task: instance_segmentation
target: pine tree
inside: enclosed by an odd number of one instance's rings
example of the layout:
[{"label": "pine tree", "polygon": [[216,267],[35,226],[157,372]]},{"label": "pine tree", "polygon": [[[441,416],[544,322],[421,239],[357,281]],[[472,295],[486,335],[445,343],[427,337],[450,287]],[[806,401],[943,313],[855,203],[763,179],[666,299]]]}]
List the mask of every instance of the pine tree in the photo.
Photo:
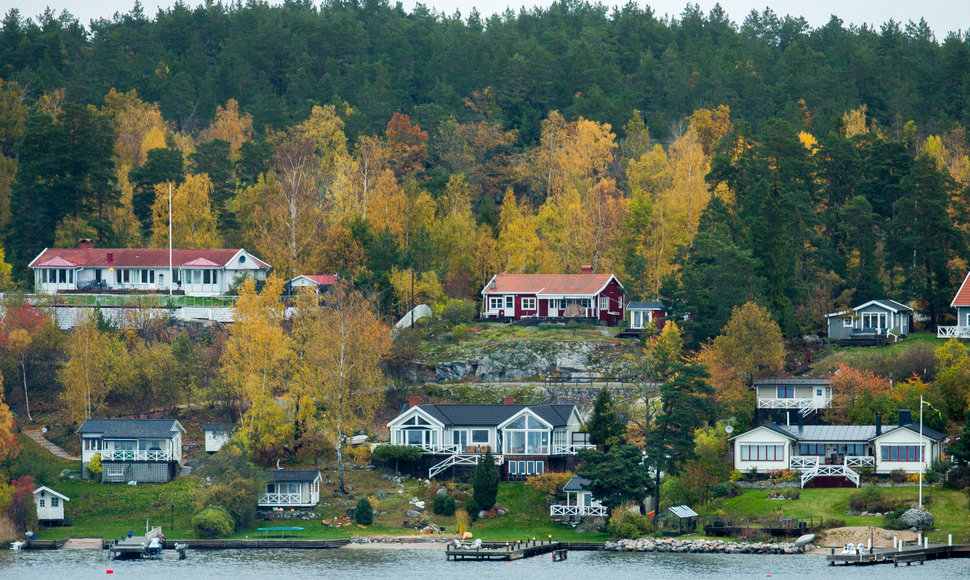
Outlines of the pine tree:
[{"label": "pine tree", "polygon": [[605,446],[607,450],[623,440],[624,426],[617,414],[611,393],[604,387],[600,391],[594,404],[592,415],[587,425],[590,441],[595,444]]},{"label": "pine tree", "polygon": [[487,450],[478,463],[474,476],[473,483],[473,499],[480,509],[485,510],[490,510],[495,505],[498,491],[499,479],[499,474],[495,466],[494,459],[490,450]]}]

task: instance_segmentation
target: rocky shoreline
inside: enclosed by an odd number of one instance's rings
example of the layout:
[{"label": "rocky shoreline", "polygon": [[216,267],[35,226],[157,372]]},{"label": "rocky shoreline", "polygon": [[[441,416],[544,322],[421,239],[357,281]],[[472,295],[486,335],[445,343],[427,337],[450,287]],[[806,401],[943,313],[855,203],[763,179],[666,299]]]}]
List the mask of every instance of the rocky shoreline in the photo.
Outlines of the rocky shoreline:
[{"label": "rocky shoreline", "polygon": [[725,553],[748,554],[799,554],[803,551],[793,543],[777,543],[761,542],[747,543],[718,540],[693,539],[642,538],[606,542],[603,550],[612,551],[673,553]]}]

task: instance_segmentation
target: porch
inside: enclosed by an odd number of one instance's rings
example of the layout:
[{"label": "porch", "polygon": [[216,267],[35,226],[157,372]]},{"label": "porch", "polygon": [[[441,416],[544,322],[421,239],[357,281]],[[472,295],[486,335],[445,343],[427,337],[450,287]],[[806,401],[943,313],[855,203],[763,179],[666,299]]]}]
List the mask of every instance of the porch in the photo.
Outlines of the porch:
[{"label": "porch", "polygon": [[939,326],[937,330],[937,337],[944,339],[954,338],[963,339],[970,339],[970,326]]},{"label": "porch", "polygon": [[285,508],[290,507],[312,507],[316,504],[302,493],[282,492],[275,492],[271,493],[266,493],[261,496],[257,503],[257,507],[264,507],[268,508],[277,507]]},{"label": "porch", "polygon": [[606,506],[591,506],[571,505],[555,504],[550,506],[550,517],[555,518],[588,517],[604,516],[608,515]]},{"label": "porch", "polygon": [[841,464],[826,464],[821,462],[822,457],[814,456],[812,457],[793,457],[791,461],[791,469],[800,472],[800,484],[803,489],[809,482],[818,477],[843,477],[858,487],[862,478],[855,469],[875,466],[875,458],[867,456],[845,456]]},{"label": "porch", "polygon": [[99,451],[102,462],[107,461],[135,461],[160,462],[177,461],[178,459],[174,457],[168,451],[160,450],[119,450],[103,450]]}]

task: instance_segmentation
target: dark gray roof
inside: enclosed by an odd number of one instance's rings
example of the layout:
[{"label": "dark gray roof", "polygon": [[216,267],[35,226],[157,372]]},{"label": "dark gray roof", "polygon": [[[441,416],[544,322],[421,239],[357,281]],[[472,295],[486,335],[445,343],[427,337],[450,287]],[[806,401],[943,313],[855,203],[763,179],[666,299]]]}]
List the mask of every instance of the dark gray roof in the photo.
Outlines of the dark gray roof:
[{"label": "dark gray roof", "polygon": [[205,423],[202,428],[203,431],[234,431],[234,426],[230,424],[222,423]]},{"label": "dark gray roof", "polygon": [[890,299],[880,299],[878,300],[873,300],[873,302],[877,303],[891,310],[913,312],[912,308],[906,305]]},{"label": "dark gray roof", "polygon": [[[821,442],[836,443],[867,442],[876,438],[876,425],[805,425],[801,427],[794,425],[779,425],[775,423],[769,423],[761,426],[801,442]],[[904,428],[919,434],[919,423],[910,423],[903,426],[893,425],[883,425],[880,437],[897,429]],[[947,435],[923,425],[923,435],[933,440],[943,440]]]},{"label": "dark gray roof", "polygon": [[443,405],[423,404],[419,407],[446,426],[497,426],[525,408],[529,408],[533,412],[554,427],[561,427],[566,425],[575,406],[562,404],[554,405],[477,405],[447,404]]},{"label": "dark gray roof", "polygon": [[832,384],[832,380],[825,378],[772,378],[754,379],[754,386],[772,386],[776,385],[785,386],[791,385],[792,386],[805,385],[818,386],[826,386]]},{"label": "dark gray roof", "polygon": [[590,479],[579,477],[571,477],[564,486],[563,491],[568,492],[577,492],[587,490],[583,487],[589,485],[592,483]]},{"label": "dark gray roof", "polygon": [[268,477],[275,482],[313,482],[320,475],[319,471],[313,470],[274,470],[267,472]]},{"label": "dark gray roof", "polygon": [[77,432],[81,434],[100,435],[104,438],[170,438],[174,433],[186,431],[177,420],[169,419],[86,419]]},{"label": "dark gray roof", "polygon": [[664,310],[663,303],[658,301],[632,301],[627,304],[626,310]]}]

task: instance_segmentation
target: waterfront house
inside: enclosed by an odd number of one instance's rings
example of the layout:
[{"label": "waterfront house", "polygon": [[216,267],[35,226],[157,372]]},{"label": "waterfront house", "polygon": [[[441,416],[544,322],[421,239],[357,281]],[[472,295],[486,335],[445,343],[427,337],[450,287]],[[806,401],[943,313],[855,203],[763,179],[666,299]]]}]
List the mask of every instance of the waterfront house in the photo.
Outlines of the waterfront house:
[{"label": "waterfront house", "polygon": [[830,313],[826,315],[829,341],[847,344],[870,345],[884,344],[909,335],[911,331],[914,312],[912,308],[893,300],[872,300],[848,310]]},{"label": "waterfront house", "polygon": [[316,506],[319,502],[322,477],[319,471],[313,470],[275,470],[266,472],[267,480],[265,492],[258,500],[257,507],[262,508],[311,508]]},{"label": "waterfront house", "polygon": [[178,421],[170,419],[86,419],[78,430],[82,440],[82,472],[85,478],[93,477],[88,468],[93,457],[99,454],[102,468],[101,479],[102,483],[145,482],[167,482],[177,475],[182,457],[182,434],[186,431]]},{"label": "waterfront house", "polygon": [[833,396],[831,379],[806,378],[766,378],[753,380],[756,393],[757,421],[762,421],[781,413],[783,418],[780,422],[790,424],[803,420],[816,418],[821,410],[829,407]]},{"label": "waterfront house", "polygon": [[76,248],[46,248],[27,266],[33,271],[35,291],[40,294],[53,294],[61,292],[166,292],[170,289],[188,296],[225,296],[238,282],[247,277],[264,280],[270,266],[243,249],[173,249],[170,256],[168,249],[154,248],[96,248],[90,240],[81,240]]},{"label": "waterfront house", "polygon": [[41,524],[52,525],[56,525],[64,522],[64,506],[65,502],[70,501],[68,497],[46,486],[41,485],[33,493],[34,502],[37,510],[38,519]]},{"label": "waterfront house", "polygon": [[785,425],[774,422],[759,426],[733,438],[734,466],[740,472],[765,474],[788,469],[798,471],[803,486],[816,477],[829,477],[842,478],[859,485],[859,469],[871,469],[873,474],[886,475],[897,469],[910,473],[918,473],[929,469],[932,461],[941,459],[944,434],[924,426],[920,436],[920,424],[912,422],[911,411],[904,409],[899,412],[898,425],[883,426],[878,416],[875,425]]},{"label": "waterfront house", "polygon": [[570,319],[580,319],[615,326],[625,319],[625,296],[623,287],[613,274],[594,274],[591,267],[583,265],[581,274],[500,274],[493,276],[481,291],[482,299],[481,317],[487,319],[512,320],[535,319],[539,321],[562,321]]},{"label": "waterfront house", "polygon": [[580,477],[571,477],[563,487],[563,491],[566,496],[566,504],[556,504],[550,505],[550,517],[554,520],[578,521],[585,517],[604,517],[608,515],[607,508],[601,504],[599,500],[593,499],[592,492],[585,488],[592,482],[588,479]]},{"label": "waterfront house", "polygon": [[547,471],[563,470],[579,449],[592,446],[587,441],[587,433],[582,431],[583,421],[575,405],[515,405],[510,398],[503,404],[481,405],[446,405],[422,404],[415,398],[410,401],[410,407],[388,423],[391,445],[411,445],[421,448],[431,465],[428,472],[430,478],[453,466],[475,466],[485,450],[491,450],[501,475],[507,480],[518,480]]},{"label": "waterfront house", "polygon": [[956,326],[938,326],[937,331],[939,338],[970,338],[970,283],[970,273],[968,273],[951,302],[951,308],[955,308],[957,312]]},{"label": "waterfront house", "polygon": [[216,453],[226,443],[230,440],[234,431],[234,426],[230,424],[218,423],[205,423],[202,428],[204,435],[204,448],[207,453]]}]

